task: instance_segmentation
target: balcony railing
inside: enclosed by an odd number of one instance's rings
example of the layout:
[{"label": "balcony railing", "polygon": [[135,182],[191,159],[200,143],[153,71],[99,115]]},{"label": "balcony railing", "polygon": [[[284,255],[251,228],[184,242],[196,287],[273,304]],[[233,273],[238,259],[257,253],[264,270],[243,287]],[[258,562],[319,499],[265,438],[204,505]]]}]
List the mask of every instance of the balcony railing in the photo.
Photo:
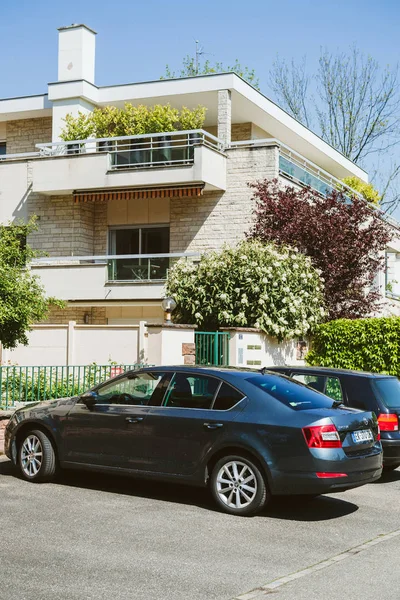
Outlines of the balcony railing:
[{"label": "balcony railing", "polygon": [[199,258],[199,253],[161,253],[159,254],[137,254],[117,255],[54,257],[50,257],[35,259],[31,262],[32,267],[50,267],[62,269],[65,267],[99,265],[107,265],[107,282],[141,283],[165,281],[167,277],[168,271],[178,260],[182,259],[194,261]]},{"label": "balcony railing", "polygon": [[194,147],[199,146],[205,146],[217,151],[223,151],[223,144],[219,139],[203,130],[188,130],[153,134],[92,139],[63,142],[55,142],[35,145],[40,151],[40,156],[48,157],[100,153],[108,153],[110,157],[110,170],[116,170],[138,168],[170,167],[194,164]]}]

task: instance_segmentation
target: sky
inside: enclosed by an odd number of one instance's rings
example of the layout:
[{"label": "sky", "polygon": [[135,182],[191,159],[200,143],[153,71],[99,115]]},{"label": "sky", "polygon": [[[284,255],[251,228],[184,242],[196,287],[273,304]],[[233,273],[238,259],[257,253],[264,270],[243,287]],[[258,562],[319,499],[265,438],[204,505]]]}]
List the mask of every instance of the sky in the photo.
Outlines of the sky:
[{"label": "sky", "polygon": [[269,94],[268,75],[272,63],[277,54],[286,58],[306,56],[310,66],[316,63],[321,47],[345,50],[355,43],[363,51],[370,54],[383,65],[395,65],[399,58],[400,2],[395,0],[345,0],[328,1],[286,0],[249,0],[242,2],[235,0],[148,0],[144,1],[126,0],[0,0],[0,37],[2,48],[0,55],[0,98],[46,92],[46,84],[57,79],[57,28],[74,23],[84,23],[97,31],[96,84],[102,85],[158,79],[164,72],[167,63],[173,68],[179,66],[184,55],[194,52],[196,38],[200,41],[206,53],[205,58],[232,64],[236,58],[242,63],[256,70],[263,92]]},{"label": "sky", "polygon": [[348,50],[354,43],[363,52],[372,56],[383,66],[396,66],[400,55],[400,0],[334,0],[249,0],[242,2],[235,0],[113,0],[0,0],[0,98],[46,93],[48,83],[57,80],[57,28],[74,23],[84,23],[98,32],[96,44],[96,85],[105,85],[159,79],[165,72],[166,63],[173,69],[178,69],[185,55],[194,53],[196,39],[200,41],[205,53],[203,59],[231,64],[237,59],[257,72],[262,92],[274,99],[268,80],[269,71],[276,56],[288,59],[305,56],[310,69],[315,70],[321,47],[334,52]]}]

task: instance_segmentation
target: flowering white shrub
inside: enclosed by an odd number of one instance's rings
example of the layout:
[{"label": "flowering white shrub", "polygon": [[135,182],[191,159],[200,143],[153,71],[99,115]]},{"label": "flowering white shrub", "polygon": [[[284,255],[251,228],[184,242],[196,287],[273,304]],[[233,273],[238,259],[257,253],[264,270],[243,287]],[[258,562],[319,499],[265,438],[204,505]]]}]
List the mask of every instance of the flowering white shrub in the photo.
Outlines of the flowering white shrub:
[{"label": "flowering white shrub", "polygon": [[257,241],[243,241],[233,248],[225,246],[221,251],[208,252],[202,255],[199,263],[191,263],[181,258],[169,272],[167,282],[167,294],[173,297],[177,303],[174,321],[184,323],[194,323],[203,329],[215,329],[223,326],[256,327],[279,339],[298,337],[311,333],[325,314],[322,295],[323,285],[319,273],[312,267],[310,259],[292,248],[278,247],[273,244],[264,244]]}]

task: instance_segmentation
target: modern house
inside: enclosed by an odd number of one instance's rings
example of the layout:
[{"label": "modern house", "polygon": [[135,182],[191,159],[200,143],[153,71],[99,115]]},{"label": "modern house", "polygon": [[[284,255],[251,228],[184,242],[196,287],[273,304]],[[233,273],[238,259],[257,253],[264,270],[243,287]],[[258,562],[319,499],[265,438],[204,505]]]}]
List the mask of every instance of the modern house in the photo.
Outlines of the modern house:
[{"label": "modern house", "polygon": [[[59,28],[58,80],[49,84],[44,94],[0,100],[0,224],[38,215],[38,229],[30,238],[30,244],[47,255],[32,264],[33,271],[41,277],[48,294],[65,300],[69,304],[65,310],[52,310],[47,324],[67,327],[71,321],[84,325],[143,328],[146,321],[162,318],[163,285],[169,266],[181,256],[191,260],[200,253],[240,239],[249,228],[253,207],[248,183],[259,179],[278,177],[289,184],[308,185],[320,191],[337,186],[338,180],[354,175],[365,181],[369,180],[366,173],[237,75],[230,73],[98,87],[95,83],[95,32],[83,24]],[[208,109],[203,130],[173,132],[143,136],[64,142],[59,139],[66,114],[90,113],[95,107],[122,106],[127,102],[137,105],[170,104],[174,108],[204,106]],[[34,331],[36,347],[52,348],[50,338],[40,342],[44,329]],[[17,351],[5,357],[23,363],[25,355]],[[392,270],[400,248],[393,247],[390,265]]]}]

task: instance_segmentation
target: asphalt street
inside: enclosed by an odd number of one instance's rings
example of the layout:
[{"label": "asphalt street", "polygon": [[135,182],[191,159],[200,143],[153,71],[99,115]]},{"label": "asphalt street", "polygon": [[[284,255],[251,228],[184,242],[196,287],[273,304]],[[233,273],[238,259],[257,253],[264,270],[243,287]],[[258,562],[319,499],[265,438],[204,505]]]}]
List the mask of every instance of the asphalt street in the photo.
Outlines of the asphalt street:
[{"label": "asphalt street", "polygon": [[206,491],[170,485],[149,483],[138,480],[69,472],[52,484],[31,484],[17,478],[8,460],[3,457],[0,462],[0,600],[221,600],[266,598],[273,592],[277,600],[299,600],[306,599],[342,600],[344,596],[357,600],[380,597],[389,600],[399,599],[400,515],[400,468],[380,482],[341,494],[326,496],[307,502],[296,499],[277,499],[262,515],[252,518],[240,518],[216,512]]}]

